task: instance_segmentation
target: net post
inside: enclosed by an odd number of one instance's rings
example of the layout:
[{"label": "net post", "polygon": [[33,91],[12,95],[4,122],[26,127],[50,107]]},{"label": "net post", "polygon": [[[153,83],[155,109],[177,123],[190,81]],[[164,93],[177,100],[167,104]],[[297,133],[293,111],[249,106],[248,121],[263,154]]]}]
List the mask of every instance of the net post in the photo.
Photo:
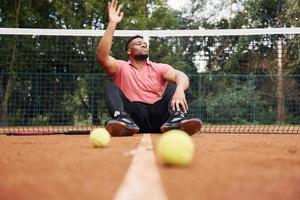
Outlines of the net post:
[{"label": "net post", "polygon": [[277,123],[282,123],[284,122],[285,110],[284,94],[283,89],[284,89],[283,72],[283,65],[282,61],[283,57],[283,43],[281,39],[277,40],[277,96]]}]

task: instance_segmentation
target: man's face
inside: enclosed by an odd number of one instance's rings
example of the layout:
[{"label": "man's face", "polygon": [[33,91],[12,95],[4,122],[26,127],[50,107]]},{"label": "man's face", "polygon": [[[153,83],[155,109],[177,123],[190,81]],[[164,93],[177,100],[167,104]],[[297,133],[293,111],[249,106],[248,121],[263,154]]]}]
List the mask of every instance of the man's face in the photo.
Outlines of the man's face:
[{"label": "man's face", "polygon": [[128,54],[128,55],[138,60],[144,60],[148,58],[149,53],[149,49],[147,43],[141,38],[137,38],[133,40],[129,43]]}]

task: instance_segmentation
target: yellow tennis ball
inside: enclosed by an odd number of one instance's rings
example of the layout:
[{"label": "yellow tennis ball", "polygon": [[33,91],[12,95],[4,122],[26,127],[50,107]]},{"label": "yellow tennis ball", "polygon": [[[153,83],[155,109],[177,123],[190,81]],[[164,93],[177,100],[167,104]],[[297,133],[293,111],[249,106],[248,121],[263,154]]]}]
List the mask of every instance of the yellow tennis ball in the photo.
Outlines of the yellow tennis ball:
[{"label": "yellow tennis ball", "polygon": [[195,149],[194,143],[193,142],[191,138],[186,132],[179,130],[172,130],[165,132],[159,139],[157,145],[157,153],[159,158],[166,164],[180,166],[185,166],[191,163],[192,160],[194,155]]},{"label": "yellow tennis ball", "polygon": [[109,145],[111,137],[108,131],[104,128],[96,128],[90,132],[90,136],[89,137],[90,141],[94,147],[105,147]]}]

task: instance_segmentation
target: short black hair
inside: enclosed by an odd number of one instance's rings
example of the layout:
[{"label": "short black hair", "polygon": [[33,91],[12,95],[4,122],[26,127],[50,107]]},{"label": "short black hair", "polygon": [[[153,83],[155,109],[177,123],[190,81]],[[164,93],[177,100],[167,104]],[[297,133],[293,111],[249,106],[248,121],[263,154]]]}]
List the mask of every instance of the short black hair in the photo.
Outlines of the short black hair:
[{"label": "short black hair", "polygon": [[139,35],[136,35],[128,39],[127,43],[126,41],[125,51],[127,52],[129,44],[131,41],[137,38],[139,38],[143,39],[143,36]]}]

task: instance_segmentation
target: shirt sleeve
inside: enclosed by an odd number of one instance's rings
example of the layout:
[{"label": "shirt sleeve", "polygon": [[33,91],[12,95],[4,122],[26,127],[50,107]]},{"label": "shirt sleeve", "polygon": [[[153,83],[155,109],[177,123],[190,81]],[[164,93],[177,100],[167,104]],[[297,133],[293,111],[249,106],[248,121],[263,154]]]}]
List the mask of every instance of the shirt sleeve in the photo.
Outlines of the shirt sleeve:
[{"label": "shirt sleeve", "polygon": [[115,73],[110,75],[109,76],[114,79],[114,78],[118,77],[121,72],[122,66],[125,61],[121,60],[116,60],[117,64],[117,69]]},{"label": "shirt sleeve", "polygon": [[170,70],[175,68],[173,68],[173,67],[167,64],[159,64],[158,71],[162,77],[163,76]]}]

